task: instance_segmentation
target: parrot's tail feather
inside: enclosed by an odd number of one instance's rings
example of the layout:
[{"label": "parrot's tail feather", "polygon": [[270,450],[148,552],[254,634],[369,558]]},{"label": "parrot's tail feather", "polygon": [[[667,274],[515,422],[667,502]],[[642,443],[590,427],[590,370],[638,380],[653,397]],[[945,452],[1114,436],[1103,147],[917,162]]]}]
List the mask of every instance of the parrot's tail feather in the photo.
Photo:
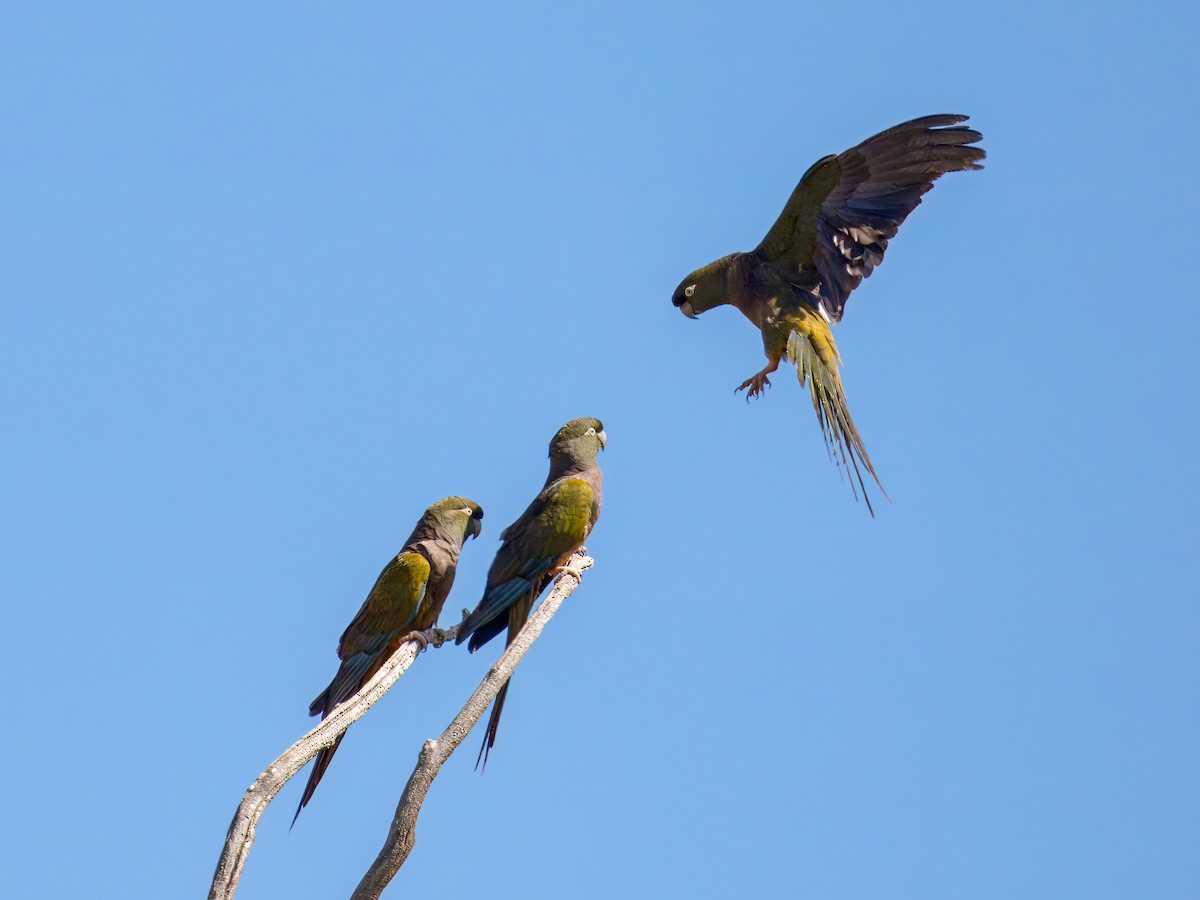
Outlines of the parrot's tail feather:
[{"label": "parrot's tail feather", "polygon": [[[534,600],[549,578],[542,578],[534,588],[514,602],[508,609],[507,624],[506,647],[511,646],[528,620]],[[499,690],[493,703],[486,730],[483,745],[477,758],[476,767],[485,769],[490,750],[494,745],[499,722],[511,680],[511,676]]]},{"label": "parrot's tail feather", "polygon": [[862,474],[862,468],[868,472],[885,497],[889,499],[874,469],[869,456],[850,414],[836,363],[831,368],[821,357],[811,339],[800,331],[793,330],[788,337],[787,356],[795,365],[801,386],[807,386],[830,457],[838,467],[852,472],[849,482],[856,500],[860,491],[872,518],[874,513]]},{"label": "parrot's tail feather", "polygon": [[520,574],[498,584],[489,587],[476,609],[470,613],[461,626],[455,642],[459,644],[470,638],[469,651],[473,652],[493,638],[507,626],[507,617],[503,615],[528,592],[536,581],[539,573],[549,565],[549,560],[534,561],[540,566],[527,576]]},{"label": "parrot's tail feather", "polygon": [[[475,652],[507,628],[507,617],[496,617],[479,625],[469,632],[469,641],[468,648],[471,653]],[[468,631],[462,630],[459,635],[460,639],[464,638],[468,635]]]},{"label": "parrot's tail feather", "polygon": [[316,757],[302,796],[290,827],[294,827],[296,821],[301,811],[311,799],[318,785],[329,765],[337,749],[345,735],[343,731],[331,746],[320,750]]},{"label": "parrot's tail feather", "polygon": [[498,693],[493,703],[486,729],[484,739],[477,757],[476,768],[485,771],[490,749],[494,746],[498,725],[508,690],[510,681],[506,681]]}]

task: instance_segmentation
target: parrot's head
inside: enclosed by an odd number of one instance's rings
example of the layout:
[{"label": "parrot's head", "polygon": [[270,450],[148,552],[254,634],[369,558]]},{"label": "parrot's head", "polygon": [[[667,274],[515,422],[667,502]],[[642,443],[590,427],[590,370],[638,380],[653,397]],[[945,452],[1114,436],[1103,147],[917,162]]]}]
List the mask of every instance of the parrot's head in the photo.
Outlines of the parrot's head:
[{"label": "parrot's head", "polygon": [[564,463],[588,463],[594,461],[597,455],[606,445],[606,435],[602,422],[595,417],[580,417],[571,420],[562,426],[555,435],[550,444],[549,455],[555,468]]},{"label": "parrot's head", "polygon": [[480,536],[483,511],[478,504],[468,498],[456,495],[444,498],[436,502],[427,509],[418,526],[418,531],[427,531],[447,539],[457,539],[460,545],[469,537],[476,537]]},{"label": "parrot's head", "polygon": [[725,273],[730,257],[724,257],[689,274],[679,285],[673,293],[672,302],[684,315],[694,319],[701,313],[728,302]]}]

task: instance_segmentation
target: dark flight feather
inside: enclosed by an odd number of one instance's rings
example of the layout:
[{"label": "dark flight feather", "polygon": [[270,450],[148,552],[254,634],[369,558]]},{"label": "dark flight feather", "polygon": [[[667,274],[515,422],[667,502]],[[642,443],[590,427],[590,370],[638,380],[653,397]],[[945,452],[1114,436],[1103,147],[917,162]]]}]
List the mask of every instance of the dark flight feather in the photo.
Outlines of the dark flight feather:
[{"label": "dark flight feather", "polygon": [[981,139],[981,133],[959,124],[967,119],[958,115],[936,115],[918,118],[886,130],[835,157],[828,156],[810,168],[792,194],[780,217],[754,253],[761,260],[785,267],[799,283],[808,283],[817,275],[820,306],[833,323],[840,321],[849,294],[882,262],[889,241],[938,177],[948,172],[982,168],[985,150],[971,145]]}]

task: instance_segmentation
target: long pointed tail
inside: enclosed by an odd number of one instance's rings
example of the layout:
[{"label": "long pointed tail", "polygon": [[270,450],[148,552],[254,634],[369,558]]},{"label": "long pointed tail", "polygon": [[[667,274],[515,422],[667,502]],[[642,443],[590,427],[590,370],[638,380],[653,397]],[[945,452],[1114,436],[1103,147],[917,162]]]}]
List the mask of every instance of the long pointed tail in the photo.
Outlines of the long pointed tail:
[{"label": "long pointed tail", "polygon": [[502,686],[493,703],[486,728],[484,740],[477,755],[476,768],[485,770],[490,751],[494,744],[499,721],[509,687],[511,679]]},{"label": "long pointed tail", "polygon": [[856,498],[860,489],[870,514],[875,517],[859,465],[868,472],[886,499],[887,494],[878,478],[862,440],[850,415],[843,387],[837,369],[838,360],[837,351],[831,336],[822,343],[827,344],[826,353],[821,354],[812,336],[794,329],[788,337],[787,356],[796,366],[798,378],[802,386],[807,385],[825,442],[831,458],[838,467],[854,471],[849,483]]},{"label": "long pointed tail", "polygon": [[301,811],[305,807],[312,797],[342,740],[346,736],[344,731],[332,745],[319,751],[316,757],[302,796],[290,827],[293,827]]},{"label": "long pointed tail", "polygon": [[[494,745],[499,722],[510,684],[511,678],[501,688],[494,701],[487,725],[483,742],[477,758],[476,767],[485,770],[490,751]],[[528,619],[537,592],[531,592],[516,601],[508,609],[508,629],[506,637],[506,647],[511,645]]]}]

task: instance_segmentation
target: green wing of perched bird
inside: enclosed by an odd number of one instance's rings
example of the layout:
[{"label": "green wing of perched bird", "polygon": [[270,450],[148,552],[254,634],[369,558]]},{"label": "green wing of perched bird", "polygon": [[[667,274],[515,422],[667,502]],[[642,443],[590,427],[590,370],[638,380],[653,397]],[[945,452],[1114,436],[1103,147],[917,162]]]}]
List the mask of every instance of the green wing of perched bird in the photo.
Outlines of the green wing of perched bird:
[{"label": "green wing of perched bird", "polygon": [[801,383],[808,385],[822,432],[836,462],[853,468],[854,476],[873,515],[859,466],[880,483],[848,411],[838,369],[841,361],[829,325],[840,321],[848,296],[882,260],[890,240],[936,179],[947,172],[979,169],[986,152],[974,145],[982,134],[961,124],[967,116],[934,114],[895,126],[836,156],[827,156],[812,166],[797,185],[775,224],[755,250],[725,256],[686,276],[673,293],[673,304],[691,319],[718,305],[733,304],[761,331],[768,365],[737,388],[748,390],[747,399],[761,394],[783,357],[794,363]]},{"label": "green wing of perched bird", "polygon": [[[471,653],[507,629],[506,647],[513,642],[528,618],[535,599],[551,581],[556,569],[565,564],[591,531],[600,513],[602,475],[595,457],[606,444],[606,435],[600,420],[586,416],[568,421],[556,434],[550,445],[550,471],[544,486],[524,513],[501,533],[502,544],[489,570],[483,598],[460,626],[457,643],[468,641]],[[490,715],[480,757],[485,764],[495,738],[509,685],[507,681],[498,693]]]},{"label": "green wing of perched bird", "polygon": [[[333,680],[310,704],[309,715],[327,717],[335,707],[352,697],[399,647],[410,633],[433,628],[452,586],[459,554],[466,538],[479,536],[483,509],[467,498],[453,495],[437,502],[427,509],[401,551],[384,568],[355,617],[342,635],[337,650],[341,664]],[[344,736],[344,731],[330,747],[319,750],[292,824],[310,800]]]}]

